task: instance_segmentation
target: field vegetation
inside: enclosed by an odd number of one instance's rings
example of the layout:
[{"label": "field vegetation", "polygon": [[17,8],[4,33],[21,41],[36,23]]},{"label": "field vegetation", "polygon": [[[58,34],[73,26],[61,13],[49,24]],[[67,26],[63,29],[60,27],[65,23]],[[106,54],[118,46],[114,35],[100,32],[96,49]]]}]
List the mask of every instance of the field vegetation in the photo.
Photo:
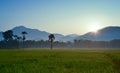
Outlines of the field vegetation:
[{"label": "field vegetation", "polygon": [[109,51],[107,50],[0,50],[0,73],[120,73],[120,52],[119,50],[114,51],[114,50]]}]

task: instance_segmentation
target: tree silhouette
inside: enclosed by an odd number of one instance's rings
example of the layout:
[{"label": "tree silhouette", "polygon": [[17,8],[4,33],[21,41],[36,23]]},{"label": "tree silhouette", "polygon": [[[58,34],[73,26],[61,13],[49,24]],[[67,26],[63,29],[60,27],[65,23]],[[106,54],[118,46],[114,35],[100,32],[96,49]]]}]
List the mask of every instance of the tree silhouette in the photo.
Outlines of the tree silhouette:
[{"label": "tree silhouette", "polygon": [[23,42],[26,38],[25,35],[28,34],[26,31],[24,31],[20,33],[23,35]]},{"label": "tree silhouette", "polygon": [[11,30],[7,30],[9,31],[6,31],[2,33],[3,35],[4,40],[8,41],[13,40],[13,31]]},{"label": "tree silhouette", "polygon": [[24,42],[26,39],[25,35],[28,33],[25,31],[21,32],[22,36],[23,34],[22,41],[23,39],[22,48],[24,48]]},{"label": "tree silhouette", "polygon": [[19,35],[14,35],[15,40],[17,40],[18,36]]},{"label": "tree silhouette", "polygon": [[50,48],[52,51],[53,46],[53,42],[55,38],[54,34],[50,34],[48,37],[51,44]]}]

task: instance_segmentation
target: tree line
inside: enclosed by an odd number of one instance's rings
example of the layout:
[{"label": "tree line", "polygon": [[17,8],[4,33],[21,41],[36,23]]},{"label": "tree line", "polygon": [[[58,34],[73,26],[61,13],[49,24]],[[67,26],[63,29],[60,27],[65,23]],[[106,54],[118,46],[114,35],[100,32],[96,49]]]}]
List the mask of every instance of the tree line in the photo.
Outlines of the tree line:
[{"label": "tree line", "polygon": [[[33,47],[32,43],[33,44],[37,44],[37,43],[33,43],[35,42],[28,40],[29,41],[25,41],[26,38],[25,35],[28,34],[26,31],[22,31],[21,33],[23,36],[21,37],[17,35],[14,35],[12,30],[8,30],[2,33],[4,40],[0,41],[0,50],[2,48],[6,49],[11,48],[9,49],[13,48],[17,48],[15,49],[20,48],[29,48]],[[50,34],[48,37],[50,42],[50,48],[52,51],[53,44],[53,40],[54,42],[55,38],[54,34]],[[45,46],[44,45],[44,44],[48,44],[47,43],[45,43],[41,45]],[[40,42],[42,42],[43,43],[42,39]],[[35,48],[36,45],[34,45]],[[40,44],[42,43],[39,43],[39,45]],[[29,46],[32,45],[31,47]]]},{"label": "tree line", "polygon": [[32,40],[26,40],[26,36],[24,35],[30,34],[25,31],[21,32],[22,37],[18,36],[19,35],[14,35],[12,30],[7,30],[9,31],[6,31],[2,33],[3,35],[4,40],[0,41],[0,49],[15,49],[30,48],[51,48],[52,50],[52,47],[57,48],[120,48],[120,39],[116,39],[109,41],[99,41],[85,40],[79,39],[81,40],[74,40],[74,42],[73,42],[67,41],[69,42],[54,41],[55,37],[54,34],[52,34],[48,35],[48,40],[42,40],[38,41]]}]

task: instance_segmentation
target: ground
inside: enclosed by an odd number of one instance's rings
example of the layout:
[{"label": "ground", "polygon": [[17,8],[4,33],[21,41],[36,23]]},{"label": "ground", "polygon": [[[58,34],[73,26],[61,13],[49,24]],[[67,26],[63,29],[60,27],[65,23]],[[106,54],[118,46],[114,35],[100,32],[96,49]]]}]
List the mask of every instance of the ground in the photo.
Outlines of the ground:
[{"label": "ground", "polygon": [[120,73],[120,51],[118,50],[109,50],[111,51],[105,50],[0,50],[0,73]]}]

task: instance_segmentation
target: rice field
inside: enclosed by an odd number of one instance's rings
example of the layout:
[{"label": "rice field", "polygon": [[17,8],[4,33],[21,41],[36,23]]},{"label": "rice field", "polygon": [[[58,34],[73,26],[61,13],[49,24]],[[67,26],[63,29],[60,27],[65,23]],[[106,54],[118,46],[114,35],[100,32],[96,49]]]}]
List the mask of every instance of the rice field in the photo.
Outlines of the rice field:
[{"label": "rice field", "polygon": [[106,50],[0,50],[0,73],[120,73],[120,51],[118,50],[110,50],[112,51]]}]

